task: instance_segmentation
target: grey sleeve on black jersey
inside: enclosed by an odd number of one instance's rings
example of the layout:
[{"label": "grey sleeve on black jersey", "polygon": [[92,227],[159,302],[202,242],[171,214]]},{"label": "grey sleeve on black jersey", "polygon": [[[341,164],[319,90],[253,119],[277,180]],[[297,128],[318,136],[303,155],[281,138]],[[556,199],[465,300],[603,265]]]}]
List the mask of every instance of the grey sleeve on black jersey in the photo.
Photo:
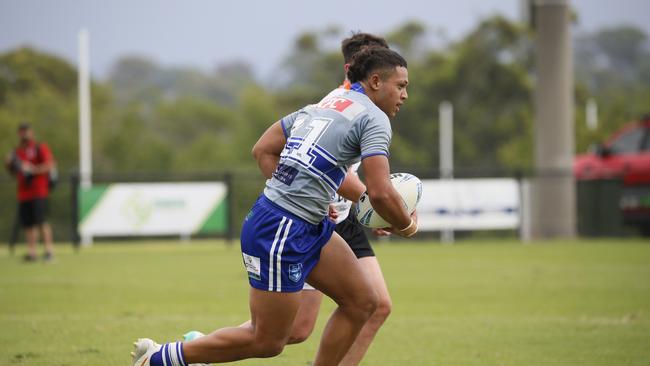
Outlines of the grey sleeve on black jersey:
[{"label": "grey sleeve on black jersey", "polygon": [[389,120],[386,116],[376,116],[373,118],[369,118],[366,122],[361,124],[360,144],[361,152],[361,159],[375,155],[382,155],[389,156],[389,149],[392,133]]}]

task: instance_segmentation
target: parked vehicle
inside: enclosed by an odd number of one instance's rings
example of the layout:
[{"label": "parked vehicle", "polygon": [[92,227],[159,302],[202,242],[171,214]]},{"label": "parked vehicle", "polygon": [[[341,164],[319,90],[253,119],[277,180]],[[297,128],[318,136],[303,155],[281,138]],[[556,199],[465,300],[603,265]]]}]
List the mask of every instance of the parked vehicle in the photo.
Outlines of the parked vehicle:
[{"label": "parked vehicle", "polygon": [[595,145],[591,152],[577,156],[574,163],[574,174],[577,180],[592,180],[621,179],[623,184],[619,205],[622,212],[624,223],[638,226],[644,235],[650,235],[650,114],[624,126],[603,143]]}]

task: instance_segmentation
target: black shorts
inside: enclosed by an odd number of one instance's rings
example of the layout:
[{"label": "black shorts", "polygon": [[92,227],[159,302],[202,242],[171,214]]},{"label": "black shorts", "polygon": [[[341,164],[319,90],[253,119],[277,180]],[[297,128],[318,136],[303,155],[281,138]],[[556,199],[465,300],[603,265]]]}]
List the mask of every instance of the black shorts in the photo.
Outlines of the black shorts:
[{"label": "black shorts", "polygon": [[38,198],[40,199],[36,199],[20,202],[19,205],[19,215],[21,226],[26,228],[35,226],[43,224],[46,220],[47,203],[47,199],[43,198]]},{"label": "black shorts", "polygon": [[362,226],[354,215],[350,214],[345,220],[336,225],[335,230],[349,245],[357,258],[368,257],[373,257],[375,254],[364,231]]}]

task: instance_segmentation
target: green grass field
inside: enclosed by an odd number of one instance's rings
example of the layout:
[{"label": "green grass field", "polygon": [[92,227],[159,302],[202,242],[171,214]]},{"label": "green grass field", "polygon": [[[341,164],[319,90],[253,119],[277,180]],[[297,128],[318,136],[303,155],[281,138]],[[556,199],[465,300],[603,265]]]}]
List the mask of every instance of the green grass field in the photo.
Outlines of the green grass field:
[{"label": "green grass field", "polygon": [[[561,242],[527,245],[510,242],[465,242],[452,246],[418,243],[398,243],[377,245],[376,250],[393,296],[394,311],[365,358],[364,365],[608,365],[650,365],[650,243],[638,241]],[[101,244],[74,254],[67,244],[59,246],[58,261],[53,264],[25,264],[20,261],[21,250],[12,258],[4,247],[0,248],[0,365],[97,366],[130,365],[131,343],[135,338],[145,336],[161,341],[177,340],[185,331],[194,329],[206,332],[222,326],[238,324],[248,319],[247,295],[248,287],[237,244],[231,247],[215,242],[198,242],[190,244],[140,242],[136,245],[118,244]],[[333,308],[332,302],[325,302],[314,337],[304,344],[287,347],[282,355],[274,359],[243,361],[243,365],[308,365],[315,352],[324,322]]]}]

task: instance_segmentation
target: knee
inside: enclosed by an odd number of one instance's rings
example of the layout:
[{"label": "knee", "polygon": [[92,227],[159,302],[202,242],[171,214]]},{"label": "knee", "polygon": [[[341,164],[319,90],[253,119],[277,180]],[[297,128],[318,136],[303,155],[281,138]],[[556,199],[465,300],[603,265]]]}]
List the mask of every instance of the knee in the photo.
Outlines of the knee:
[{"label": "knee", "polygon": [[392,302],[389,297],[385,299],[381,298],[383,299],[379,299],[376,309],[373,313],[371,317],[371,321],[381,324],[383,324],[387,318],[388,318],[392,311]]},{"label": "knee", "polygon": [[368,312],[369,313],[369,317],[373,315],[372,314],[376,312],[378,308],[380,303],[378,295],[373,291],[372,293],[366,301],[365,308]]},{"label": "knee", "polygon": [[284,348],[285,344],[284,342],[272,341],[268,341],[266,342],[261,342],[257,343],[256,352],[256,357],[261,358],[267,358],[274,357],[282,353]]},{"label": "knee", "polygon": [[356,297],[351,307],[354,311],[355,315],[365,322],[373,315],[378,308],[379,304],[379,299],[377,295],[374,291],[369,291],[366,293]]},{"label": "knee", "polygon": [[288,344],[297,344],[302,343],[308,339],[310,334],[311,333],[295,333],[290,336],[290,337],[288,341]]},{"label": "knee", "polygon": [[304,342],[308,339],[312,332],[313,328],[303,324],[299,324],[294,328],[290,337],[289,336],[288,344],[295,344]]}]

